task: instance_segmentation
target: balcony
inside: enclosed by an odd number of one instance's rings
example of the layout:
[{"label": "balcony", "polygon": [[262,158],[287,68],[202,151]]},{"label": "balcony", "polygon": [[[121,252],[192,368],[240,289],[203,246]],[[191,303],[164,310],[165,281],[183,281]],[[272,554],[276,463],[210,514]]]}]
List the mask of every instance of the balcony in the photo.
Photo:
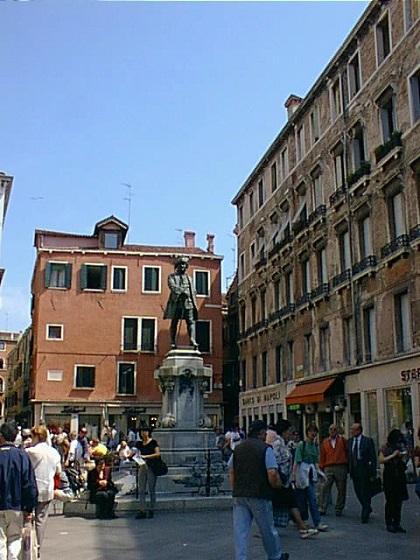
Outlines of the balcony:
[{"label": "balcony", "polygon": [[304,293],[303,295],[296,299],[295,307],[298,308],[299,308],[310,303],[311,301],[311,294],[309,291],[308,293]]},{"label": "balcony", "polygon": [[261,256],[257,262],[255,264],[255,270],[258,270],[267,264],[267,257],[265,256]]},{"label": "balcony", "polygon": [[288,231],[281,240],[274,244],[272,248],[269,253],[269,258],[272,258],[275,254],[279,252],[285,247],[292,241],[292,237],[290,233]]},{"label": "balcony", "polygon": [[326,206],[325,204],[321,204],[310,214],[308,219],[308,223],[311,224],[326,215]]},{"label": "balcony", "polygon": [[380,162],[383,158],[391,152],[394,148],[402,146],[402,132],[395,130],[392,134],[390,139],[386,142],[378,147],[374,150],[375,155],[376,163]]},{"label": "balcony", "polygon": [[345,185],[344,185],[335,190],[335,192],[329,197],[330,205],[333,206],[337,205],[340,203],[344,201],[345,195],[347,191]]},{"label": "balcony", "polygon": [[416,241],[420,239],[420,224],[417,224],[417,225],[410,229],[409,236],[411,242]]},{"label": "balcony", "polygon": [[315,299],[327,297],[329,294],[329,284],[327,281],[326,283],[322,283],[317,286],[312,292],[310,297],[314,300]]},{"label": "balcony", "polygon": [[369,269],[376,267],[377,263],[377,260],[375,255],[369,255],[357,263],[353,265],[352,270],[353,275],[355,275],[363,272]]},{"label": "balcony", "polygon": [[308,228],[309,224],[308,220],[306,218],[302,218],[292,224],[292,230],[295,235],[296,236],[300,234],[302,232],[307,228]]},{"label": "balcony", "polygon": [[371,165],[369,161],[362,161],[359,168],[352,173],[347,177],[347,185],[349,189],[352,187],[363,177],[370,174],[371,169]]},{"label": "balcony", "polygon": [[351,276],[351,269],[347,269],[342,272],[334,277],[333,277],[332,281],[332,285],[334,288],[346,283],[350,280]]},{"label": "balcony", "polygon": [[409,235],[405,234],[402,234],[383,247],[382,246],[381,253],[381,257],[386,258],[400,251],[405,252],[408,250],[410,239]]}]

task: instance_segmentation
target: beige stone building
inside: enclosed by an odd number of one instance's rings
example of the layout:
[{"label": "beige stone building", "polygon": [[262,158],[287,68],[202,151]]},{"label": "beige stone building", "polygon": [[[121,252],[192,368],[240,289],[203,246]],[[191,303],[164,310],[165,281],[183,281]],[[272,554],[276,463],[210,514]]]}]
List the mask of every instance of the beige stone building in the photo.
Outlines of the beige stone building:
[{"label": "beige stone building", "polygon": [[285,102],[289,119],[233,200],[237,214],[241,386],[240,415],[243,425],[258,417],[271,422],[286,416],[302,431],[308,421],[316,420],[324,434],[331,421],[339,422],[347,434],[350,422],[359,419],[376,442],[383,442],[390,427],[403,427],[408,420],[420,425],[420,291],[419,266],[420,224],[419,213],[420,181],[420,28],[418,0],[372,1],[341,47],[304,98],[293,95]]}]

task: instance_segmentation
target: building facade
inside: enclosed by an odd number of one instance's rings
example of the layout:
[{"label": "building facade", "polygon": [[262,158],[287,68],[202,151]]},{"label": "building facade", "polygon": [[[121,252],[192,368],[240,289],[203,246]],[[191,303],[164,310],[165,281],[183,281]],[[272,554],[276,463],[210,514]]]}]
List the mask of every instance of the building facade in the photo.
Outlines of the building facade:
[{"label": "building facade", "polygon": [[0,423],[4,421],[7,417],[6,406],[6,395],[9,382],[9,364],[10,356],[16,345],[19,337],[19,333],[13,332],[0,332]]},{"label": "building facade", "polygon": [[391,427],[405,428],[406,421],[420,426],[420,339],[419,214],[420,178],[420,72],[418,45],[420,40],[419,1],[373,1],[304,99],[293,94],[286,102],[288,121],[232,201],[237,206],[239,347],[241,384],[240,413],[244,425],[258,417],[273,422],[286,415],[301,431],[308,421],[317,421],[324,435],[329,423],[336,420],[347,434],[350,422],[362,421],[366,430],[379,444]]},{"label": "building facade", "polygon": [[[8,175],[4,172],[0,172],[0,250],[1,248],[2,238],[4,225],[13,183],[13,177]],[[0,286],[2,281],[5,272],[5,268],[0,268]]]},{"label": "building facade", "polygon": [[32,424],[32,408],[30,402],[31,362],[32,348],[32,342],[31,329],[29,326],[24,333],[14,334],[14,342],[13,346],[8,354],[7,365],[7,379],[5,395],[5,416],[7,420],[12,420],[24,427],[30,427]]},{"label": "building facade", "polygon": [[238,403],[240,390],[239,383],[239,351],[237,342],[239,333],[238,304],[237,300],[238,294],[237,277],[235,276],[226,294],[223,316],[223,390],[224,412],[224,427],[225,431],[231,429],[238,423],[239,419],[238,415],[239,411]]},{"label": "building facade", "polygon": [[[96,224],[93,235],[79,235],[37,230],[35,234],[36,259],[32,284],[33,303],[32,308],[33,347],[32,366],[32,399],[35,421],[44,418],[48,425],[86,425],[92,434],[99,432],[105,422],[116,423],[123,432],[141,423],[155,425],[160,413],[161,397],[153,374],[170,348],[169,321],[162,318],[169,293],[167,278],[174,269],[174,259],[181,254],[189,258],[189,273],[195,284],[198,305],[197,340],[206,363],[213,365],[212,391],[206,397],[206,411],[215,425],[222,421],[222,334],[221,257],[214,254],[214,236],[207,235],[207,250],[196,247],[194,232],[184,232],[185,247],[162,247],[125,244],[128,227],[113,216]],[[180,344],[189,344],[184,321],[180,333]]]}]

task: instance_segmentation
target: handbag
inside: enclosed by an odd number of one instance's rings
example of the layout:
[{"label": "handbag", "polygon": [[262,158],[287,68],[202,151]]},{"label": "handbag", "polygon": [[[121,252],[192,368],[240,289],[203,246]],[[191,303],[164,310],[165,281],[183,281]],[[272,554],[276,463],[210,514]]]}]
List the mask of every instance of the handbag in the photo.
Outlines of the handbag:
[{"label": "handbag", "polygon": [[168,467],[164,461],[163,461],[160,457],[150,462],[149,467],[151,469],[155,476],[163,476],[167,474],[168,472]]},{"label": "handbag", "polygon": [[383,491],[382,485],[382,481],[380,477],[376,477],[372,479],[371,479],[369,483],[369,488],[371,497],[375,496]]}]

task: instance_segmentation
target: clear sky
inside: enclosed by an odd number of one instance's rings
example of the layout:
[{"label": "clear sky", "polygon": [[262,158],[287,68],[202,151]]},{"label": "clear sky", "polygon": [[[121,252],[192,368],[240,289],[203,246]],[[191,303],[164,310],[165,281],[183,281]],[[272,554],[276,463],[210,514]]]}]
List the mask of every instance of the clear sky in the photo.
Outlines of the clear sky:
[{"label": "clear sky", "polygon": [[180,229],[197,231],[197,243],[204,247],[206,233],[215,233],[216,252],[225,256],[223,286],[234,271],[234,226],[237,217],[230,202],[258,160],[285,123],[284,101],[292,93],[304,96],[344,40],[364,10],[368,2],[104,2],[89,0],[37,0],[26,2],[0,1],[0,169],[16,177],[4,230],[1,265],[7,269],[1,290],[0,329],[21,330],[30,324],[30,284],[34,260],[33,235],[36,228],[91,234],[95,223],[112,213],[126,222],[129,214],[124,182],[133,185],[130,243],[181,245]]}]

